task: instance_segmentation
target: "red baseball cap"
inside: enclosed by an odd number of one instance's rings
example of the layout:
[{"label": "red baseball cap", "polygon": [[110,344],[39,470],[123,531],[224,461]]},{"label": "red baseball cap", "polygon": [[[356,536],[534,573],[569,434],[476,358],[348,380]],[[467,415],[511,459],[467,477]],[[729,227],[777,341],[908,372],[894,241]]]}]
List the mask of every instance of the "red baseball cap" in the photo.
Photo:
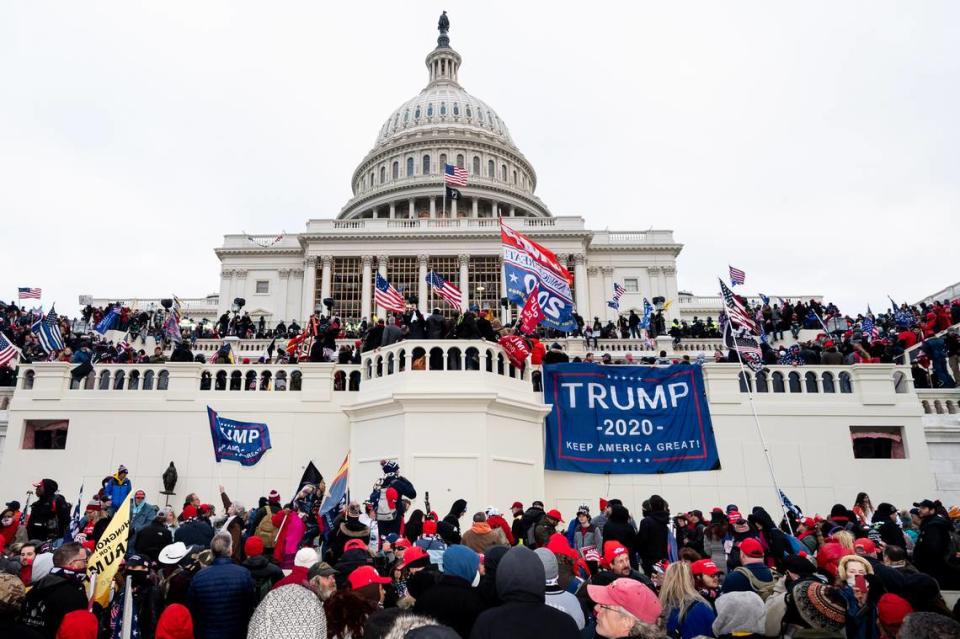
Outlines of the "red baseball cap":
[{"label": "red baseball cap", "polygon": [[356,549],[362,550],[366,550],[368,547],[366,543],[359,539],[353,539],[345,543],[344,552]]},{"label": "red baseball cap", "polygon": [[196,518],[198,513],[196,507],[191,504],[184,506],[181,517],[185,520]]},{"label": "red baseball cap", "polygon": [[432,520],[423,520],[422,534],[427,535],[435,535],[437,532],[437,525],[436,521]]},{"label": "red baseball cap", "polygon": [[145,492],[142,490],[137,490],[135,493],[135,497],[145,497]]},{"label": "red baseball cap", "polygon": [[876,544],[869,538],[857,538],[854,543],[854,549],[861,550],[868,555],[876,555],[877,551]]},{"label": "red baseball cap", "polygon": [[743,518],[740,512],[736,511],[731,511],[728,515],[728,520],[730,524],[734,524]]},{"label": "red baseball cap", "polygon": [[523,509],[523,505],[520,501],[516,501],[511,505],[511,510],[514,509]]},{"label": "red baseball cap", "polygon": [[628,552],[627,548],[618,542],[612,540],[604,543],[604,550],[601,564],[605,566],[610,566],[615,558]]},{"label": "red baseball cap", "polygon": [[739,547],[742,555],[753,558],[764,558],[764,551],[759,541],[751,537],[748,537],[741,542]]},{"label": "red baseball cap", "polygon": [[606,605],[619,606],[644,623],[652,624],[656,622],[661,613],[661,605],[657,597],[650,588],[638,581],[628,578],[619,578],[607,586],[587,585],[588,593],[591,600],[600,605]]},{"label": "red baseball cap", "polygon": [[376,569],[371,566],[362,566],[357,568],[348,575],[348,580],[353,590],[357,590],[366,586],[373,584],[386,584],[391,582],[390,578],[382,577],[377,573]]},{"label": "red baseball cap", "polygon": [[399,548],[408,549],[412,547],[411,542],[405,538],[401,538],[396,541],[392,546],[396,549],[401,549]]},{"label": "red baseball cap", "polygon": [[547,516],[558,521],[559,522],[563,522],[562,516],[559,510],[553,509],[546,513],[546,517]]},{"label": "red baseball cap", "polygon": [[691,568],[693,575],[714,575],[718,573],[719,569],[713,561],[708,559],[702,559],[692,563]]},{"label": "red baseball cap", "polygon": [[429,558],[428,554],[425,550],[418,546],[413,546],[404,552],[402,567],[406,567],[414,562],[421,560],[425,558]]}]

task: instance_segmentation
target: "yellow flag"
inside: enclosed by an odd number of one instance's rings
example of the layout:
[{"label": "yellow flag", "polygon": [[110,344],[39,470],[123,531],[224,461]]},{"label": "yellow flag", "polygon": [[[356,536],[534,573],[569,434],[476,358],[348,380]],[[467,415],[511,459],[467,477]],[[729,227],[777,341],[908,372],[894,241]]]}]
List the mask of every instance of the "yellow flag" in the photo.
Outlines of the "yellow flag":
[{"label": "yellow flag", "polygon": [[127,550],[130,521],[130,497],[128,497],[114,515],[101,537],[88,561],[88,575],[92,579],[96,579],[93,599],[104,607],[108,605],[110,585]]},{"label": "yellow flag", "polygon": [[671,299],[664,304],[663,309],[664,311],[668,310],[673,301],[672,299]]}]

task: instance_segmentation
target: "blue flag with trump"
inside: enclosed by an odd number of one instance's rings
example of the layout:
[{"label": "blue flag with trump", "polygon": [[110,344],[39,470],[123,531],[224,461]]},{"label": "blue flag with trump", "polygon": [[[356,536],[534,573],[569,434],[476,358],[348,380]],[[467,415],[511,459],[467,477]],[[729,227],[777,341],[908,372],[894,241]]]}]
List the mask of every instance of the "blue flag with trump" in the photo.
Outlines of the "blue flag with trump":
[{"label": "blue flag with trump", "polygon": [[112,330],[119,324],[120,316],[119,308],[115,305],[110,308],[108,312],[95,327],[95,331],[103,335],[110,330]]},{"label": "blue flag with trump", "polygon": [[210,428],[217,464],[223,460],[236,461],[245,466],[254,466],[271,447],[268,427],[265,423],[243,422],[222,417],[209,406],[207,407]]},{"label": "blue flag with trump", "polygon": [[565,265],[561,264],[556,255],[550,250],[504,224],[501,218],[500,224],[504,274],[506,281],[507,299],[519,305],[523,305],[533,290],[537,289],[538,302],[544,313],[543,324],[549,328],[566,332],[575,330],[577,325],[574,315],[574,301],[570,286],[573,279]]}]

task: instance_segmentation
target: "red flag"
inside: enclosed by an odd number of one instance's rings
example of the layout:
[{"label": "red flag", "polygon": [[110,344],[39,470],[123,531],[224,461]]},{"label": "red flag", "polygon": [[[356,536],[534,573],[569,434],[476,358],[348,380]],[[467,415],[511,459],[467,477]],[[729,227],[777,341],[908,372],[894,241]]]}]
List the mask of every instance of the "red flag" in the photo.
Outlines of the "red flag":
[{"label": "red flag", "polygon": [[519,320],[520,331],[525,334],[529,334],[533,333],[537,325],[546,317],[538,300],[539,286],[537,283],[529,294],[520,313]]},{"label": "red flag", "polygon": [[526,359],[530,353],[529,347],[524,339],[516,335],[508,335],[499,339],[498,342],[504,349],[511,364],[517,368],[523,370]]}]

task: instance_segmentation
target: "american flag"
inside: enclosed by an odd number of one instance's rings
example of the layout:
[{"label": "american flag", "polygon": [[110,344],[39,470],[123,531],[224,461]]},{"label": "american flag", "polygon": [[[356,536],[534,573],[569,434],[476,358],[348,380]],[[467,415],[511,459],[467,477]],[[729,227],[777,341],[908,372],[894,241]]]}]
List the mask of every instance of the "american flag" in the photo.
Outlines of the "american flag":
[{"label": "american flag", "polygon": [[728,266],[729,270],[730,281],[732,286],[738,285],[743,285],[745,281],[745,272],[732,266]]},{"label": "american flag", "polygon": [[20,355],[20,349],[15,346],[7,337],[4,333],[0,333],[0,367],[8,365],[12,360]]},{"label": "american flag", "polygon": [[727,315],[732,322],[752,333],[756,333],[759,330],[756,321],[752,318],[750,313],[728,287],[720,280],[721,293],[724,300]]},{"label": "american flag", "polygon": [[451,165],[446,164],[444,170],[444,181],[449,186],[458,186],[462,187],[467,185],[467,180],[468,174],[466,169]]},{"label": "american flag", "polygon": [[389,283],[378,271],[376,277],[375,304],[390,311],[401,312],[405,311],[405,301],[402,294]]},{"label": "american flag", "polygon": [[619,300],[621,296],[625,293],[626,289],[620,284],[615,281],[613,285],[614,291],[614,299]]},{"label": "american flag", "polygon": [[763,364],[759,339],[754,335],[742,328],[738,329],[734,328],[727,315],[723,313],[720,317],[724,342],[726,347],[737,352],[745,365],[757,372],[763,369]]},{"label": "american flag", "polygon": [[18,299],[41,299],[41,288],[36,288],[18,287]]},{"label": "american flag", "polygon": [[862,322],[861,328],[863,337],[873,340],[877,339],[879,336],[879,330],[876,326],[873,318],[867,316]]},{"label": "american flag", "polygon": [[426,280],[433,288],[433,292],[445,300],[458,310],[462,307],[462,293],[458,288],[435,272],[431,271],[426,275]]},{"label": "american flag", "polygon": [[52,306],[50,311],[45,318],[42,317],[33,323],[30,330],[37,336],[44,351],[48,354],[65,349],[59,325],[59,318]]}]

